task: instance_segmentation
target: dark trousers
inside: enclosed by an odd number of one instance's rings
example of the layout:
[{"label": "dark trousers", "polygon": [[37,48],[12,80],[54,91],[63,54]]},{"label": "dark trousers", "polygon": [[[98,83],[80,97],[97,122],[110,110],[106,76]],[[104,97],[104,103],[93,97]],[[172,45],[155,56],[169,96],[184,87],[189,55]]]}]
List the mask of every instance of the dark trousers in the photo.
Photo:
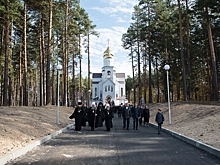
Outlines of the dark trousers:
[{"label": "dark trousers", "polygon": [[158,133],[162,132],[161,131],[162,125],[162,123],[158,123]]},{"label": "dark trousers", "polygon": [[123,128],[126,128],[126,126],[128,130],[129,129],[130,119],[131,118],[125,118],[124,116],[123,121]]},{"label": "dark trousers", "polygon": [[134,128],[138,129],[138,118],[133,118],[133,129],[136,129]]}]

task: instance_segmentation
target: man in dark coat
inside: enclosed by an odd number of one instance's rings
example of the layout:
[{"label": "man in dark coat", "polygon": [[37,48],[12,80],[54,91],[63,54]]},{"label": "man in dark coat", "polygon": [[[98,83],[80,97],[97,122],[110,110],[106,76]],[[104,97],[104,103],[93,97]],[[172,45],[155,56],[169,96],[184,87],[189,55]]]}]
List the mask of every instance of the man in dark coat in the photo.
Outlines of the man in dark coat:
[{"label": "man in dark coat", "polygon": [[121,118],[123,106],[123,103],[120,103],[122,104],[118,106],[118,117]]},{"label": "man in dark coat", "polygon": [[105,120],[106,130],[109,131],[111,131],[109,130],[113,127],[113,123],[112,120],[114,117],[112,109],[111,109],[109,104],[107,104],[105,110],[104,117],[105,115]]},{"label": "man in dark coat", "polygon": [[158,111],[156,115],[155,121],[157,122],[158,126],[158,134],[160,134],[162,127],[163,121],[164,123],[164,117],[162,111],[161,113],[161,109],[158,109]]},{"label": "man in dark coat", "polygon": [[80,100],[78,103],[78,105],[75,109],[73,113],[69,118],[71,119],[75,118],[75,130],[77,131],[81,131],[81,129],[83,118],[82,104]]},{"label": "man in dark coat", "polygon": [[102,103],[100,102],[97,107],[97,112],[96,123],[95,127],[97,127],[95,128],[103,126],[104,116],[104,108]]},{"label": "man in dark coat", "polygon": [[124,130],[127,126],[127,130],[129,130],[130,119],[131,115],[131,110],[127,102],[125,102],[125,104],[123,108],[122,109],[123,124],[123,128]]},{"label": "man in dark coat", "polygon": [[135,105],[132,109],[133,124],[133,129],[137,128],[135,129],[138,130],[138,121],[141,116],[141,113],[140,108],[139,108],[137,103],[135,103]]},{"label": "man in dark coat", "polygon": [[92,131],[94,131],[96,120],[97,115],[97,111],[95,103],[92,103],[91,107],[89,109],[89,121],[91,128]]}]

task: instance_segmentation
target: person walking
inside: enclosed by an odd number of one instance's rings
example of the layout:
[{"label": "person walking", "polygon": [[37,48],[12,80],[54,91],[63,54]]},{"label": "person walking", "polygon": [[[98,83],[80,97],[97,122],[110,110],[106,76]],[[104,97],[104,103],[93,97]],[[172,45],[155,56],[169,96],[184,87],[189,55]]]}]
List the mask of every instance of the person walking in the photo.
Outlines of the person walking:
[{"label": "person walking", "polygon": [[145,125],[148,127],[149,127],[149,122],[150,114],[149,107],[146,105],[143,110],[144,124]]},{"label": "person walking", "polygon": [[95,127],[97,127],[95,128],[103,126],[104,116],[104,110],[103,103],[100,102],[97,107],[97,112],[96,123]]},{"label": "person walking", "polygon": [[97,115],[97,111],[95,103],[93,102],[89,110],[89,121],[91,128],[92,131],[94,131],[96,120]]},{"label": "person walking", "polygon": [[122,102],[118,107],[118,117],[121,118],[122,114],[123,104]]},{"label": "person walking", "polygon": [[83,104],[82,109],[83,113],[82,126],[85,127],[86,126],[86,122],[88,122],[88,109],[86,104]]},{"label": "person walking", "polygon": [[162,112],[161,109],[158,109],[158,111],[156,115],[155,121],[157,122],[158,126],[158,134],[160,134],[162,127],[162,125],[164,121],[164,117]]},{"label": "person walking", "polygon": [[140,108],[139,108],[137,103],[135,103],[135,105],[132,109],[133,124],[133,129],[137,128],[135,129],[138,130],[138,121],[141,116]]},{"label": "person walking", "polygon": [[105,120],[106,130],[109,131],[111,131],[109,130],[113,127],[113,123],[112,120],[114,117],[113,110],[111,109],[109,104],[106,104],[106,107],[104,112]]},{"label": "person walking", "polygon": [[75,109],[73,113],[69,118],[71,119],[75,118],[75,130],[77,131],[81,131],[81,129],[83,118],[83,117],[82,102],[80,101],[78,101],[78,105]]},{"label": "person walking", "polygon": [[141,105],[140,107],[140,112],[139,125],[142,125],[143,121],[143,109],[144,109]]},{"label": "person walking", "polygon": [[123,125],[123,129],[127,128],[128,131],[129,129],[130,120],[131,114],[131,110],[128,104],[128,103],[127,101],[124,105],[123,109],[122,107],[122,111]]}]

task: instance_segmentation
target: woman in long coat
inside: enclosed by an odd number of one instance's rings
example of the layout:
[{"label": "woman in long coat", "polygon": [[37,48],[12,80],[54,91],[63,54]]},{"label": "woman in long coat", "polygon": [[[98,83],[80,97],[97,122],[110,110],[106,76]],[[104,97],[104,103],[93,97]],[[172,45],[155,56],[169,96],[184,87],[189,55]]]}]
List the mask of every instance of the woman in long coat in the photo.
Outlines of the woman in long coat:
[{"label": "woman in long coat", "polygon": [[149,124],[150,112],[148,107],[147,104],[143,110],[144,124],[145,126],[145,123],[148,128],[149,126]]},{"label": "woman in long coat", "polygon": [[109,130],[113,127],[113,123],[112,120],[114,117],[112,109],[111,109],[109,104],[106,105],[105,114],[104,112],[105,116],[105,120],[106,130],[109,131],[111,131]]}]

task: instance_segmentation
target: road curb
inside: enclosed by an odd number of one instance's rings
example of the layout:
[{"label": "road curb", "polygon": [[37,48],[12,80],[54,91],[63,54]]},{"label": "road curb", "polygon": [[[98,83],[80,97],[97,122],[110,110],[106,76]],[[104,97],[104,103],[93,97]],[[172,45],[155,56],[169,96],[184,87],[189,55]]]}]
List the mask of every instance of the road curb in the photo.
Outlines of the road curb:
[{"label": "road curb", "polygon": [[[197,141],[194,139],[190,138],[178,133],[165,128],[162,128],[162,130],[168,134],[169,134],[185,142],[203,150],[219,158],[220,158],[220,150],[211,146],[206,144],[199,141]],[[156,128],[157,128],[157,125],[150,123],[150,125],[151,125]]]},{"label": "road curb", "polygon": [[37,146],[42,144],[49,140],[66,131],[71,128],[75,124],[71,124],[66,127],[60,130],[49,135],[42,138],[41,139],[29,144],[26,146],[18,149],[10,153],[4,155],[0,157],[0,165],[4,165],[5,164],[11,160],[15,159],[25,154],[29,151],[30,151]]}]

